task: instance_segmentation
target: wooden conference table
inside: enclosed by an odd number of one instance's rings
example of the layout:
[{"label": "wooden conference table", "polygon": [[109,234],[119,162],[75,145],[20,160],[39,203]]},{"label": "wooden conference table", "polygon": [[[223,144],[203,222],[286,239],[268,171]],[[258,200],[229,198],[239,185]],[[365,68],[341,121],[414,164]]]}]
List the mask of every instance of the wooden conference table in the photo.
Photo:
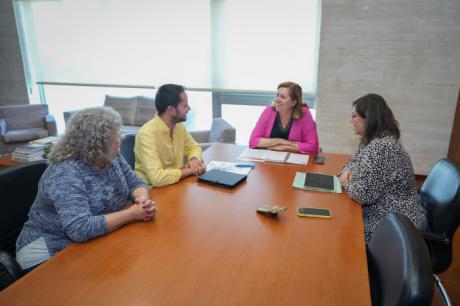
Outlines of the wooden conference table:
[{"label": "wooden conference table", "polygon": [[[305,171],[305,166],[269,163],[257,163],[245,182],[230,190],[199,184],[193,176],[168,187],[153,189],[152,194],[158,205],[158,214],[153,222],[131,224],[108,235],[83,244],[73,244],[0,293],[0,305],[249,305],[371,305],[361,211],[361,207],[345,195],[293,189],[292,184],[296,171]],[[234,161],[243,147],[217,143],[205,152],[206,163],[212,160]],[[336,173],[347,159],[346,155],[326,154],[327,159],[324,165],[309,164],[306,169],[326,173]],[[332,219],[301,218],[296,215],[296,206],[306,206],[328,208],[332,211]],[[256,208],[265,204],[277,204],[289,208],[277,218],[272,218],[256,213]]]}]

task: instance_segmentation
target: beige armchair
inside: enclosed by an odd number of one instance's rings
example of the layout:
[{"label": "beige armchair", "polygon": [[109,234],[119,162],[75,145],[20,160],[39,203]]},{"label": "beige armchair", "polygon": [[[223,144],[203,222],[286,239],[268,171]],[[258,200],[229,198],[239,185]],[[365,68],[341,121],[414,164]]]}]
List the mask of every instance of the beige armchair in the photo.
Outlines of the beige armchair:
[{"label": "beige armchair", "polygon": [[[145,96],[125,97],[121,97],[106,95],[105,97],[104,106],[107,106],[111,107],[121,115],[123,124],[122,129],[122,134],[137,134],[137,133],[141,126],[154,117],[156,113],[154,98]],[[223,119],[221,118],[214,118],[210,130],[194,131],[190,132],[191,136],[199,143],[203,150],[210,146],[214,142],[235,143],[236,133],[236,129]],[[67,125],[71,116],[80,110],[73,110],[75,111],[64,112],[64,119]]]},{"label": "beige armchair", "polygon": [[203,150],[209,147],[212,143],[216,142],[229,143],[235,143],[236,136],[236,132],[235,128],[222,118],[214,118],[212,122],[211,128],[210,130],[192,131],[190,133],[193,138],[198,142]]},{"label": "beige armchair", "polygon": [[13,152],[15,148],[29,142],[30,141],[49,136],[57,136],[57,128],[54,116],[48,113],[48,105],[42,104],[26,104],[22,105],[0,106],[0,154]]}]

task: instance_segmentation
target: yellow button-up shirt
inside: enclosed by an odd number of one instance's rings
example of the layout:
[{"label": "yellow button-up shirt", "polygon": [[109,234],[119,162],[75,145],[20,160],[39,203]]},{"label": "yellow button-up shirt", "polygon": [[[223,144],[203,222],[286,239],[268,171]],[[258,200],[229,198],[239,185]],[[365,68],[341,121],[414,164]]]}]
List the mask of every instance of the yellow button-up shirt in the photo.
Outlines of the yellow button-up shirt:
[{"label": "yellow button-up shirt", "polygon": [[203,160],[202,152],[201,148],[188,132],[183,123],[176,124],[173,129],[172,138],[169,128],[158,115],[143,125],[136,136],[134,151],[135,153],[135,173],[146,182],[154,187],[159,187],[175,183],[179,181],[181,177],[181,173],[180,169],[184,167],[184,157],[187,156],[189,160],[194,157]]}]

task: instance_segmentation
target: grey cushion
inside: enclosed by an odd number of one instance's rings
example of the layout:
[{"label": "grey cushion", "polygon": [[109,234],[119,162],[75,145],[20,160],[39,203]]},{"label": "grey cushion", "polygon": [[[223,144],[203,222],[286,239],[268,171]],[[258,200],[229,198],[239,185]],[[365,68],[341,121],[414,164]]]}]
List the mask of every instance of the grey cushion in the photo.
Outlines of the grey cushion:
[{"label": "grey cushion", "polygon": [[194,139],[197,143],[206,143],[209,141],[209,137],[210,131],[208,130],[201,130],[197,131],[190,131],[190,134]]},{"label": "grey cushion", "polygon": [[140,126],[135,126],[123,125],[121,129],[121,132],[123,135],[128,134],[137,134],[137,133],[140,128]]},{"label": "grey cushion", "polygon": [[211,130],[209,135],[208,142],[218,142],[231,143],[235,143],[236,136],[236,132],[235,128],[228,123],[228,122],[221,118],[214,118],[212,123]]},{"label": "grey cushion", "polygon": [[139,98],[140,97],[119,97],[107,95],[105,97],[104,106],[108,106],[111,107],[121,115],[123,124],[126,125],[134,125],[135,119]]},{"label": "grey cushion", "polygon": [[5,134],[3,136],[5,143],[22,142],[24,142],[34,140],[48,136],[48,130],[39,128],[34,128],[36,129],[15,130],[9,131]]},{"label": "grey cushion", "polygon": [[8,130],[18,130],[40,128],[45,128],[45,117],[48,113],[48,105],[42,104],[26,104],[22,105],[0,106],[0,118],[4,118],[7,124]]},{"label": "grey cushion", "polygon": [[142,126],[144,124],[153,118],[156,112],[155,102],[154,98],[144,96],[140,96],[139,102],[136,113],[134,125]]}]

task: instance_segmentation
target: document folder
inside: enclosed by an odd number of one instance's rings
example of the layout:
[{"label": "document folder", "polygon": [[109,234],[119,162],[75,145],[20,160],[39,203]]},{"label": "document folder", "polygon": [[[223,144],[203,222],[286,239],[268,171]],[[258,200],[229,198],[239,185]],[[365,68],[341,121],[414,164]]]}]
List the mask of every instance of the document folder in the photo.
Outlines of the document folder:
[{"label": "document folder", "polygon": [[292,187],[299,189],[317,191],[325,192],[342,193],[342,189],[339,180],[336,176],[332,176],[334,184],[334,186],[333,190],[321,188],[314,187],[306,185],[305,186],[306,177],[306,173],[302,172],[297,172],[294,179]]},{"label": "document folder", "polygon": [[202,175],[198,177],[198,182],[199,182],[229,189],[233,188],[239,183],[247,178],[247,175],[234,173],[215,169],[213,169],[206,172]]}]

